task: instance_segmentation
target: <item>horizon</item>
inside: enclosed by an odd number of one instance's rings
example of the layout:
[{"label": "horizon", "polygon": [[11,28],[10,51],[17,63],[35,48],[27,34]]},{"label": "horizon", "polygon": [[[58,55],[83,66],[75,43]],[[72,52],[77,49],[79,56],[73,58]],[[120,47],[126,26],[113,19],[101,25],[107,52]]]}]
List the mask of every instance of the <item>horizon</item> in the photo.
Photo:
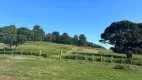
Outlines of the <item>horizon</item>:
[{"label": "horizon", "polygon": [[142,5],[141,4],[142,0],[129,1],[131,0],[124,0],[126,1],[120,0],[114,1],[110,0],[106,1],[102,0],[98,1],[90,0],[89,1],[85,0],[74,0],[70,1],[64,0],[43,0],[37,1],[33,0],[27,1],[29,0],[11,0],[13,1],[5,0],[1,0],[0,7],[0,19],[1,17],[0,23],[1,21],[0,27],[11,25],[15,25],[17,27],[26,27],[30,29],[32,29],[35,24],[39,25],[46,32],[44,33],[49,33],[55,31],[59,31],[60,33],[61,34],[65,32],[69,34],[69,36],[72,36],[81,34],[85,34],[87,38],[88,41],[97,44],[101,45],[109,49],[110,45],[103,44],[99,42],[101,33],[103,33],[106,27],[107,27],[113,22],[115,22],[123,20],[127,20],[138,23],[142,22],[142,16],[140,16],[142,12],[141,10]]}]

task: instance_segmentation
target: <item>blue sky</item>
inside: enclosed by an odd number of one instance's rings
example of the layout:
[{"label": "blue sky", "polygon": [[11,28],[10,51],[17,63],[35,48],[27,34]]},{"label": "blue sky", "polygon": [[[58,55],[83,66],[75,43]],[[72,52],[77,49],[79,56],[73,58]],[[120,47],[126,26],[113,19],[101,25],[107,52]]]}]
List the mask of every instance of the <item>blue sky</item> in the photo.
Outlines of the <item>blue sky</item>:
[{"label": "blue sky", "polygon": [[12,24],[16,25],[18,27],[23,27],[21,26],[27,27],[31,30],[35,24],[39,25],[43,28],[46,33],[55,31],[59,31],[62,35],[63,32],[67,32],[70,36],[72,36],[76,34],[78,35],[82,33],[86,35],[88,41],[93,42],[97,44],[101,44],[97,41],[100,40],[100,35],[104,30],[105,28],[115,21],[125,20],[129,20],[135,22],[142,22],[142,4],[141,6],[142,1],[140,0],[0,0],[0,27]]}]

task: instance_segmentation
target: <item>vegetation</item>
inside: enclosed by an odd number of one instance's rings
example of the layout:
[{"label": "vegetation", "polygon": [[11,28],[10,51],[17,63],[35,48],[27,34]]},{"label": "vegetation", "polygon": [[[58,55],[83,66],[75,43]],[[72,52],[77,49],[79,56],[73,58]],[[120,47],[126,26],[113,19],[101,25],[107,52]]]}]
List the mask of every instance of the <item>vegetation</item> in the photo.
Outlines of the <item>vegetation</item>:
[{"label": "vegetation", "polygon": [[110,64],[97,62],[81,61],[70,60],[70,61],[57,60],[47,59],[39,57],[33,56],[21,56],[23,57],[16,55],[18,56],[13,57],[7,56],[7,58],[2,59],[1,57],[0,60],[0,80],[17,80],[15,79],[22,80],[95,80],[93,79],[98,80],[141,80],[142,78],[142,68],[141,66],[137,66],[129,65],[131,68],[132,69],[127,68],[121,69],[112,69],[118,64]]},{"label": "vegetation", "polygon": [[11,25],[9,26],[5,26],[0,28],[0,42],[1,42],[7,45],[12,48],[16,48],[15,49],[20,45],[21,45],[27,41],[37,41],[37,42],[39,41],[50,42],[64,44],[75,45],[80,46],[84,46],[98,48],[105,48],[101,46],[93,43],[92,42],[88,42],[84,34],[79,35],[79,38],[76,34],[74,37],[70,37],[67,33],[63,33],[61,36],[60,33],[57,31],[52,32],[54,33],[49,33],[45,34],[44,30],[38,25],[35,25],[33,29],[31,30],[27,29],[29,28],[24,27],[16,28],[15,25]]},{"label": "vegetation", "polygon": [[[0,44],[1,51],[0,52],[2,54],[14,55],[13,56],[16,54],[23,55],[31,55],[42,56],[46,58],[55,59],[59,59],[60,56],[62,56],[62,60],[63,59],[70,60],[80,60],[97,61],[102,62],[113,63],[128,64],[137,65],[141,66],[142,64],[142,56],[140,55],[133,55],[132,61],[131,59],[127,59],[124,54],[120,54],[114,53],[110,50],[109,50],[98,48],[85,47],[79,46],[68,45],[60,44],[45,42],[28,42],[18,47],[17,50],[13,51],[12,50],[7,48],[6,50],[2,49],[3,47],[7,47],[3,44]],[[62,51],[62,55],[61,54],[60,52]]]},{"label": "vegetation", "polygon": [[[35,25],[32,31],[25,27],[16,28],[14,25],[6,26],[0,28],[0,80],[10,80],[8,79],[16,80],[14,79],[23,80],[49,80],[47,79],[54,80],[109,80],[142,80],[142,55],[138,55],[142,53],[142,38],[141,40],[142,32],[142,23],[135,23],[128,21],[120,21],[112,23],[101,35],[101,39],[100,42],[104,43],[108,43],[115,46],[111,48],[113,50],[108,50],[101,46],[87,41],[86,36],[83,34],[73,36],[75,37],[71,37],[66,33],[61,34],[57,31],[50,33],[45,34],[44,30],[38,25]],[[123,54],[116,54],[118,53],[125,53]],[[138,54],[134,54],[132,53],[140,53]],[[126,53],[126,58],[125,56]]]},{"label": "vegetation", "polygon": [[107,43],[113,45],[115,46],[111,48],[114,52],[121,53],[125,53],[127,56],[127,58],[132,58],[132,55],[133,53],[142,54],[142,24],[139,24],[128,21],[121,21],[117,22],[113,22],[110,26],[105,29],[104,33],[101,34],[102,41],[101,39],[100,42]]},{"label": "vegetation", "polygon": [[17,29],[14,25],[9,25],[11,26],[5,26],[7,27],[0,28],[0,38],[2,42],[8,46],[13,49],[15,49],[20,45],[21,45],[27,41],[27,37],[21,34],[22,29],[21,31],[21,29]]}]

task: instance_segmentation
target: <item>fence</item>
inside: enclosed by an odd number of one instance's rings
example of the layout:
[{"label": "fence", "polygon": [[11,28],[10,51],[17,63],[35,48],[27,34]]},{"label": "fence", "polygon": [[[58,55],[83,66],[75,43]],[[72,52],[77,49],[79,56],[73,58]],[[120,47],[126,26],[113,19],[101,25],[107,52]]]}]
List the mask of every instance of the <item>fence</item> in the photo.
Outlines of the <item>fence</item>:
[{"label": "fence", "polygon": [[1,49],[0,52],[0,54],[6,55],[10,55],[14,56],[15,54],[18,55],[22,55],[20,56],[24,55],[28,55],[41,56],[45,58],[49,58],[54,59],[52,58],[56,59],[60,59],[75,60],[81,60],[96,61],[103,62],[114,63],[127,64],[138,65],[142,66],[142,60],[141,58],[137,58],[127,59],[126,57],[122,56],[111,55],[103,54],[86,53],[82,53],[74,52],[70,54],[63,54],[63,51],[61,50],[57,53],[57,51],[55,51],[56,53],[52,52],[54,51],[51,52],[49,52],[45,50],[40,50],[38,49],[34,50],[24,49],[26,50],[22,49],[17,50],[5,49]]}]

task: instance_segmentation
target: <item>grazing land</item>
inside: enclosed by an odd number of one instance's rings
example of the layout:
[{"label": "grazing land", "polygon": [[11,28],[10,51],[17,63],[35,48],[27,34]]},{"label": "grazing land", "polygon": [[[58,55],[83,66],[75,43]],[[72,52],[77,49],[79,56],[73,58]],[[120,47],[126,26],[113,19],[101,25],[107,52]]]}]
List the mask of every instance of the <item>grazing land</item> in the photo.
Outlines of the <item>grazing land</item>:
[{"label": "grazing land", "polygon": [[[134,55],[133,58],[133,62],[132,64],[123,64],[116,61],[120,60],[122,56],[124,60],[126,58],[125,54],[118,54],[114,53],[110,50],[95,48],[85,47],[81,47],[69,45],[58,44],[54,43],[42,42],[28,42],[18,48],[17,50],[13,51],[13,56],[11,50],[7,49],[2,49],[7,46],[1,43],[0,46],[1,51],[0,58],[0,80],[141,80],[142,78],[142,67],[141,65],[142,61],[142,56],[140,55]],[[113,54],[113,63],[109,62],[110,58]],[[59,57],[62,50],[62,59],[59,59]],[[100,55],[102,55],[102,61],[100,61]],[[92,60],[92,53],[94,56],[94,60]],[[74,53],[78,53],[77,57],[77,61],[76,58],[76,54]],[[48,52],[48,56],[44,56],[44,54],[47,54]],[[85,54],[87,59],[85,59],[84,53]],[[21,56],[21,53],[22,49],[23,51]],[[40,50],[41,52],[41,56],[39,56],[40,54]],[[32,56],[31,53],[31,49],[32,51]],[[139,65],[135,64],[134,63],[139,63],[137,64]],[[70,58],[67,57],[70,56]]]},{"label": "grazing land", "polygon": [[142,78],[142,66],[128,65],[130,67],[127,69],[113,69],[114,67],[115,66],[119,64],[102,63],[98,62],[83,61],[81,60],[77,61],[73,60],[69,61],[61,60],[47,59],[35,56],[16,56],[16,55],[13,57],[8,56],[7,58],[0,59],[0,80],[141,80]]}]

